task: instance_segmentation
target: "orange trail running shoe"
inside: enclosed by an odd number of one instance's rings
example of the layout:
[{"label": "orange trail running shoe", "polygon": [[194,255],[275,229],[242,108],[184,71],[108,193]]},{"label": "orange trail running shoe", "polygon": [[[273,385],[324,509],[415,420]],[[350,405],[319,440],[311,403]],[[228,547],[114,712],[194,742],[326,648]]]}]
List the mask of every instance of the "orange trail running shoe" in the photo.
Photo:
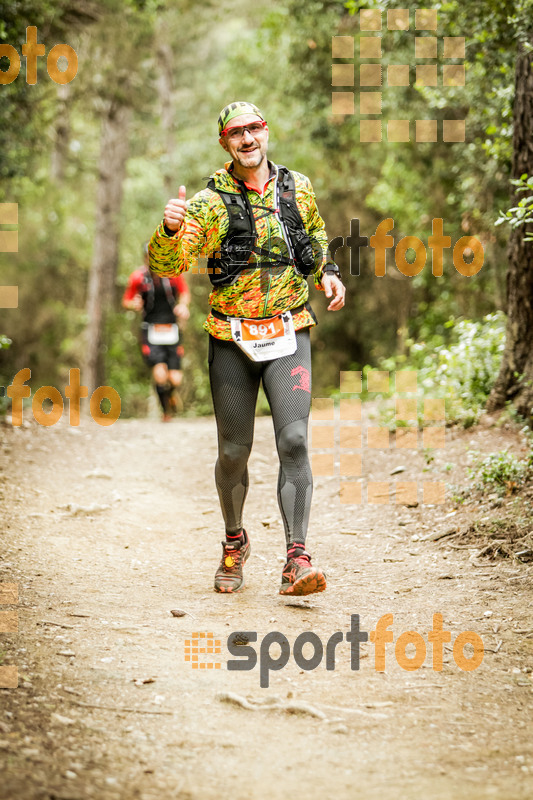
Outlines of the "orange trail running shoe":
[{"label": "orange trail running shoe", "polygon": [[222,542],[222,559],[215,575],[214,586],[216,592],[229,593],[241,591],[244,586],[243,569],[244,562],[248,559],[251,549],[250,540],[245,530],[243,530],[244,541],[241,543],[234,543]]},{"label": "orange trail running shoe", "polygon": [[305,552],[294,558],[289,558],[284,566],[282,574],[282,582],[280,590],[280,594],[301,596],[324,591],[326,588],[326,576],[320,569],[312,566],[309,554]]}]

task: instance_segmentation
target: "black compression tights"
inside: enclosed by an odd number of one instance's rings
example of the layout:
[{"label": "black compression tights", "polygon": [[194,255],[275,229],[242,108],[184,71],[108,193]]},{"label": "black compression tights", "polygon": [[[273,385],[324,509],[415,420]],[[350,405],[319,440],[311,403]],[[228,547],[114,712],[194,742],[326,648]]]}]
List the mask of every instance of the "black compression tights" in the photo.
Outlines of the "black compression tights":
[{"label": "black compression tights", "polygon": [[233,341],[223,341],[210,336],[209,351],[209,366],[212,395],[218,430],[218,458],[215,468],[215,477],[227,533],[238,533],[242,527],[242,513],[248,487],[248,474],[247,463],[252,448],[257,394],[261,380],[271,409],[277,450],[280,463],[278,482],[278,500],[283,520],[287,544],[304,543],[308,524],[312,492],[312,478],[308,455],[308,442],[307,429],[311,398],[310,389],[311,365],[309,329],[296,332],[297,348],[295,354],[264,362],[252,362]]}]

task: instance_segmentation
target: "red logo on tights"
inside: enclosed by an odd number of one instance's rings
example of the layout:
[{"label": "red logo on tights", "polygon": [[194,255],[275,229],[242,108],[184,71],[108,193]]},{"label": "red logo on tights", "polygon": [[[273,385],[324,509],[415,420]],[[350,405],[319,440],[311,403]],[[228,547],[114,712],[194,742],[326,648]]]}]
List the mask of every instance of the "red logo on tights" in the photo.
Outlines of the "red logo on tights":
[{"label": "red logo on tights", "polygon": [[294,391],[300,389],[306,391],[310,393],[310,376],[309,371],[301,366],[298,366],[291,370],[291,376],[297,375],[299,383],[293,386],[292,389]]}]

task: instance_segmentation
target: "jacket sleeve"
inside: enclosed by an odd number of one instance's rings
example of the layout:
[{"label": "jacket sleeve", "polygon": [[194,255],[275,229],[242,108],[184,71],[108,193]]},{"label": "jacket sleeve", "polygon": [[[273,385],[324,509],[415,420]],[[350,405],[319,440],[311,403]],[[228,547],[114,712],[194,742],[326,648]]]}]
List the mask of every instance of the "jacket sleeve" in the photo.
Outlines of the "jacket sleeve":
[{"label": "jacket sleeve", "polygon": [[186,215],[180,228],[173,236],[161,221],[149,242],[149,258],[150,268],[155,272],[166,277],[179,274],[190,269],[194,272],[198,272],[198,259],[203,256],[207,256],[219,249],[221,243],[228,229],[228,218],[223,202],[216,193],[206,188],[198,193],[188,202]]},{"label": "jacket sleeve", "polygon": [[313,275],[316,288],[322,291],[321,281],[323,274],[323,268],[326,263],[327,259],[328,240],[325,228],[325,224],[319,213],[314,192],[310,180],[305,177],[303,191],[303,207],[300,211],[306,230],[310,238],[315,258],[315,266]]},{"label": "jacket sleeve", "polygon": [[134,296],[141,293],[142,285],[142,277],[141,270],[135,270],[129,277],[127,286],[123,294],[122,303],[127,302],[133,300]]},{"label": "jacket sleeve", "polygon": [[190,294],[189,289],[187,283],[183,274],[173,276],[170,280],[177,292],[179,301],[183,300],[190,301]]}]

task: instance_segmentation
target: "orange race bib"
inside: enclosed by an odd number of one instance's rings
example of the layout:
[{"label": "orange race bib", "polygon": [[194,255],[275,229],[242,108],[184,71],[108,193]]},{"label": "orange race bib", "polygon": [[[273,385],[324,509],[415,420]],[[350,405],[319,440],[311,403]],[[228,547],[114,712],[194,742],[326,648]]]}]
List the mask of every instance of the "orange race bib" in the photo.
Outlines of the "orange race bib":
[{"label": "orange race bib", "polygon": [[297,346],[293,320],[291,312],[287,311],[280,315],[265,319],[251,319],[231,318],[231,331],[233,340],[246,354],[251,360],[258,361],[270,360],[294,353]]}]

